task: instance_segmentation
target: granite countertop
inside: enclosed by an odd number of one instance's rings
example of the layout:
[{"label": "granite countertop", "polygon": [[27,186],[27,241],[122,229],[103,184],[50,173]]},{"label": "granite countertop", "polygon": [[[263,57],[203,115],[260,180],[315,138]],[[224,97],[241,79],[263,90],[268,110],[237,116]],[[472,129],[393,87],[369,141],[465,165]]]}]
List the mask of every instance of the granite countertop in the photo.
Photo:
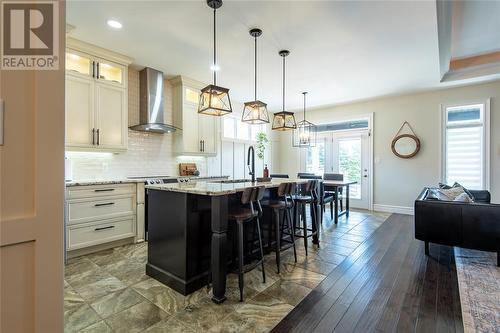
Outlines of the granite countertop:
[{"label": "granite countertop", "polygon": [[268,182],[253,182],[249,181],[241,182],[227,182],[193,181],[185,183],[160,184],[154,185],[146,185],[147,189],[194,194],[212,196],[218,196],[231,194],[241,192],[247,188],[259,186],[264,186],[268,188],[278,187],[282,183],[288,182],[305,183],[308,181],[304,179],[274,179]]},{"label": "granite countertop", "polygon": [[[104,179],[86,180],[65,181],[65,187],[79,186],[102,185],[116,184],[133,183],[143,183],[146,178],[144,177],[140,177],[136,178],[132,177],[130,178]],[[189,177],[183,176],[172,176],[168,177],[162,176],[164,177],[150,177],[153,178],[158,178],[163,179],[170,178],[168,179],[188,178],[191,180],[201,179],[199,180],[210,179],[217,179],[228,178],[228,176],[187,176]]]},{"label": "granite countertop", "polygon": [[114,179],[92,180],[83,180],[69,181],[65,182],[65,187],[80,186],[101,185],[117,184],[130,183],[139,183],[144,182],[143,180],[133,179],[128,179],[124,178],[126,179]]}]

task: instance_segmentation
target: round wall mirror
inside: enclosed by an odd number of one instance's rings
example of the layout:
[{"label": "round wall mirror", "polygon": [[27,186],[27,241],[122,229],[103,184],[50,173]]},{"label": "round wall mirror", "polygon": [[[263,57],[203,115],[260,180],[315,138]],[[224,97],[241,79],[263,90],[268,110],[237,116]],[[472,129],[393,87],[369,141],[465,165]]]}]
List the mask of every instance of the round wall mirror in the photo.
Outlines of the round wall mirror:
[{"label": "round wall mirror", "polygon": [[394,154],[401,158],[410,158],[415,156],[419,152],[420,148],[420,140],[415,135],[407,134],[403,134],[397,136],[393,139],[391,147]]}]

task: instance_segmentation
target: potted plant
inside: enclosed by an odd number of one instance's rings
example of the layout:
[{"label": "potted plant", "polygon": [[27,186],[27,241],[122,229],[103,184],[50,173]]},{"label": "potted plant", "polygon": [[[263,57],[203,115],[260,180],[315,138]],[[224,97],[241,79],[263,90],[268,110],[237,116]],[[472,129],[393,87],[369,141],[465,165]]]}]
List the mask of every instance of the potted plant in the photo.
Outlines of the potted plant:
[{"label": "potted plant", "polygon": [[262,132],[258,132],[256,138],[257,142],[256,147],[257,157],[262,160],[263,166],[264,169],[264,161],[266,145],[269,141],[266,133]]}]

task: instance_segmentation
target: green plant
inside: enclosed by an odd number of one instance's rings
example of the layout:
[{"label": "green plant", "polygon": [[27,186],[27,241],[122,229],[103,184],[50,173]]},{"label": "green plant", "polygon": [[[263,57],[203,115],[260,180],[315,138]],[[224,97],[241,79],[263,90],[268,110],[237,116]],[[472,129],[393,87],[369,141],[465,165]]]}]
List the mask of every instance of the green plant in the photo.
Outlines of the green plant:
[{"label": "green plant", "polygon": [[264,159],[264,155],[266,147],[266,145],[269,141],[267,137],[267,134],[263,132],[259,132],[256,137],[257,143],[256,147],[257,153],[257,157],[262,160]]}]

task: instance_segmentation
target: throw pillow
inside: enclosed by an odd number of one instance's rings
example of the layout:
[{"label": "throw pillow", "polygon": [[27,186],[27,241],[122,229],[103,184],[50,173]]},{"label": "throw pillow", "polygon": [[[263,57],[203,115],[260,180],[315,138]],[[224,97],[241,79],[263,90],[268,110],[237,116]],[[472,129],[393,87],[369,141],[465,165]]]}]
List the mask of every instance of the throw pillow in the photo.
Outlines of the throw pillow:
[{"label": "throw pillow", "polygon": [[462,188],[465,193],[467,193],[467,194],[471,200],[472,203],[473,201],[474,203],[475,199],[472,193],[460,184],[457,182],[456,182],[451,186],[440,182],[439,185],[438,183],[440,189],[450,189],[459,187]]},{"label": "throw pillow", "polygon": [[475,200],[475,199],[472,193],[460,184],[456,182],[455,182],[453,186],[454,187],[461,187],[464,191],[468,195],[472,202]]},{"label": "throw pillow", "polygon": [[469,196],[466,192],[463,192],[463,193],[457,196],[453,201],[458,202],[470,203],[473,202]]},{"label": "throw pillow", "polygon": [[449,189],[439,189],[438,191],[440,192],[447,197],[448,197],[448,200],[453,201],[457,197],[465,192],[462,187],[453,187]]}]

